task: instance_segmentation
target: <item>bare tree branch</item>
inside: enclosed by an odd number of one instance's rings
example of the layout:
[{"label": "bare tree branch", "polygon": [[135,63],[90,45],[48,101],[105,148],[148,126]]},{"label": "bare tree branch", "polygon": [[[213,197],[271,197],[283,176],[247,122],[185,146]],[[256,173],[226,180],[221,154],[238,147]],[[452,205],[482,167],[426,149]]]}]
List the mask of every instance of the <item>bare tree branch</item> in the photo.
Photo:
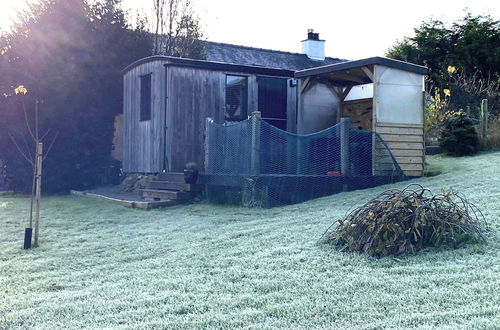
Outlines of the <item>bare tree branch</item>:
[{"label": "bare tree branch", "polygon": [[30,160],[22,150],[15,139],[12,134],[8,133],[10,134],[8,134],[10,138],[20,153],[25,159],[27,161],[34,167],[34,163]]},{"label": "bare tree branch", "polygon": [[43,155],[42,161],[44,161],[48,156],[48,155],[50,152],[59,134],[59,130],[54,136],[46,151],[44,157]]},{"label": "bare tree branch", "polygon": [[33,164],[35,162],[34,158],[30,150],[32,150],[31,146],[30,146],[28,141],[25,135],[23,134],[22,136],[21,134],[22,140],[27,151],[27,155]]},{"label": "bare tree branch", "polygon": [[25,121],[26,126],[29,133],[34,141],[38,141],[37,140],[34,135],[32,131],[31,127],[28,120],[26,108],[24,100],[24,97],[22,100],[22,105]]},{"label": "bare tree branch", "polygon": [[51,130],[51,128],[49,128],[42,136],[41,138],[40,136],[40,142],[43,141],[43,140],[48,134]]}]

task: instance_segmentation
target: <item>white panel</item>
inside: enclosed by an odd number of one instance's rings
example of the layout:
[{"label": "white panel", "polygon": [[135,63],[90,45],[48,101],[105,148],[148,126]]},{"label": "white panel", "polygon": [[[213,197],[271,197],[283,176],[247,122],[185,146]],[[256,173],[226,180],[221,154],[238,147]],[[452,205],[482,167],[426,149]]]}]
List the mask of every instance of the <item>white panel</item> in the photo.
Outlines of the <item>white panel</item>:
[{"label": "white panel", "polygon": [[421,75],[383,66],[377,66],[377,70],[375,70],[377,87],[376,112],[377,122],[413,124],[423,124],[423,99],[422,95],[423,87],[423,76]]},{"label": "white panel", "polygon": [[373,97],[373,84],[371,83],[369,84],[359,85],[352,87],[351,91],[349,92],[344,101],[348,101],[360,99],[371,98]]},{"label": "white panel", "polygon": [[336,119],[338,108],[338,99],[326,85],[318,83],[316,84],[301,97],[302,106],[299,115],[298,125],[297,129],[299,134],[307,134],[314,133],[334,125],[336,123]]}]

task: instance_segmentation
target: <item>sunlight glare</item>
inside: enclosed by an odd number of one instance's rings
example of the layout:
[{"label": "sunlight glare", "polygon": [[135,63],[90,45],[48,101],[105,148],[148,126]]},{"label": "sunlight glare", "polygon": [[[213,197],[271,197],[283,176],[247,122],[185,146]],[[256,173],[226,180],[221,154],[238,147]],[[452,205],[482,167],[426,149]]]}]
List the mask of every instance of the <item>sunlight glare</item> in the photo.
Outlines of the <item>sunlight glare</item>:
[{"label": "sunlight glare", "polygon": [[26,0],[0,0],[0,30],[4,31],[8,31],[10,29],[14,19],[15,19],[18,11],[22,9],[26,6]]}]

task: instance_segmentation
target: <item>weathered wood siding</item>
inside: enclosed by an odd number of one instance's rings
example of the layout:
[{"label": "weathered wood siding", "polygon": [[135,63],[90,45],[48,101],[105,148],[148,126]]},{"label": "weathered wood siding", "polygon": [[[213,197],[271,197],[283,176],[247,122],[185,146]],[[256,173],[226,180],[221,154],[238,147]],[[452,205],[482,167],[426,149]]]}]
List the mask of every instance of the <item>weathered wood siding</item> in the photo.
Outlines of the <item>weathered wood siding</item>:
[{"label": "weathered wood siding", "polygon": [[[124,134],[123,167],[124,172],[129,173],[156,173],[162,171],[164,162],[165,126],[165,71],[164,67],[165,61],[157,60],[142,64],[132,69],[124,75]],[[140,76],[151,73],[151,119],[146,121],[140,121]]]},{"label": "weathered wood siding", "polygon": [[[226,75],[240,75],[248,77],[248,114],[258,110],[258,88],[256,74],[212,70],[174,65],[166,59],[145,62],[136,66],[124,75],[124,150],[123,163],[124,171],[128,173],[157,173],[165,170],[173,172],[182,171],[188,162],[196,162],[203,171],[204,165],[204,147],[205,119],[210,116],[217,123],[224,123]],[[151,119],[147,121],[140,121],[140,76],[151,73]],[[295,120],[296,98],[296,87],[289,87],[287,93],[289,118]]]},{"label": "weathered wood siding", "polygon": [[368,131],[373,130],[373,124],[372,122],[373,118],[372,114],[373,110],[373,98],[367,99],[360,99],[356,100],[346,101],[343,104],[341,117],[349,118],[353,126]]},{"label": "weathered wood siding", "polygon": [[187,162],[196,162],[200,168],[204,169],[204,144],[205,118],[210,117],[220,124],[224,121],[224,109],[226,73],[195,68],[167,66],[167,142],[166,148],[167,152],[167,169],[174,172],[182,170]]},{"label": "weathered wood siding", "polygon": [[115,159],[123,162],[123,143],[124,145],[123,139],[124,135],[123,128],[123,114],[120,114],[116,116],[115,115],[114,128],[113,144],[112,155],[113,159]]},{"label": "weathered wood siding", "polygon": [[377,123],[375,130],[379,134],[389,147],[393,155],[396,159],[399,165],[406,175],[411,176],[422,176],[424,168],[424,148],[423,125],[413,124]]}]

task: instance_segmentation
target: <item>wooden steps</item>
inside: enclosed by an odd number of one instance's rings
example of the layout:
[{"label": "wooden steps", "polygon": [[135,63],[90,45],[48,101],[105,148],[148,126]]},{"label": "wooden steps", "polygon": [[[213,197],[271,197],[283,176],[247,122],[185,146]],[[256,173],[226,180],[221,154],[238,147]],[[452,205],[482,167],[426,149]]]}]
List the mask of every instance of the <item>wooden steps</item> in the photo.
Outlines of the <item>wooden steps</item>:
[{"label": "wooden steps", "polygon": [[201,186],[197,185],[187,184],[183,182],[174,182],[168,181],[154,180],[156,181],[151,181],[149,187],[150,189],[169,190],[177,190],[190,192],[193,191],[199,191]]},{"label": "wooden steps", "polygon": [[190,198],[190,194],[187,192],[177,190],[157,189],[142,189],[141,192],[144,199],[149,200],[147,199],[158,200],[169,200],[184,201]]},{"label": "wooden steps", "polygon": [[201,185],[186,184],[184,181],[184,173],[162,173],[158,174],[157,179],[150,182],[147,188],[140,191],[142,198],[147,201],[163,201],[184,202],[194,197],[195,192],[201,191]]}]

